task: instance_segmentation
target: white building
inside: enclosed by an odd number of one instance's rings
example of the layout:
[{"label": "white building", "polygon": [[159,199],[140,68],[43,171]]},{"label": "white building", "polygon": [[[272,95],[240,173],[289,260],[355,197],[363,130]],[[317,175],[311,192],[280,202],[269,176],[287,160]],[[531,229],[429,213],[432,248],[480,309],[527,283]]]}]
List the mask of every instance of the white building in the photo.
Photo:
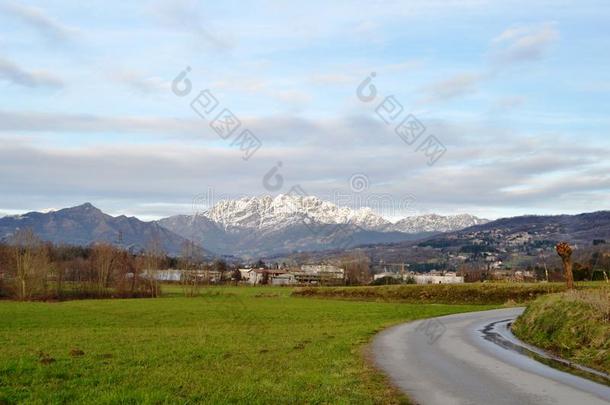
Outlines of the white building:
[{"label": "white building", "polygon": [[241,281],[247,283],[254,284],[253,274],[255,276],[254,269],[250,268],[245,268],[243,269],[239,269],[240,274],[241,278]]},{"label": "white building", "polygon": [[290,285],[297,284],[297,280],[295,276],[292,274],[287,273],[285,274],[277,275],[272,277],[271,280],[271,284],[274,285]]},{"label": "white building", "polygon": [[389,272],[385,271],[387,272],[377,273],[379,274],[374,274],[373,279],[376,280],[388,277],[389,278],[402,279],[401,274],[392,272]]},{"label": "white building", "polygon": [[309,275],[326,276],[328,278],[344,279],[344,269],[338,267],[333,265],[301,265],[301,272]]},{"label": "white building", "polygon": [[[275,284],[273,279],[283,276],[287,275],[288,272],[283,270],[265,269],[239,269],[241,276],[241,281],[251,285],[264,284]],[[277,283],[286,283],[291,279],[288,277],[284,277]]]},{"label": "white building", "polygon": [[464,276],[458,276],[453,272],[447,272],[442,275],[440,274],[417,274],[411,275],[414,279],[417,284],[455,284],[464,283]]},{"label": "white building", "polygon": [[148,270],[144,270],[141,275],[141,277],[146,278],[151,278],[158,281],[168,281],[177,282],[181,281],[182,277],[182,270],[168,269],[170,270],[154,270],[152,271]]}]

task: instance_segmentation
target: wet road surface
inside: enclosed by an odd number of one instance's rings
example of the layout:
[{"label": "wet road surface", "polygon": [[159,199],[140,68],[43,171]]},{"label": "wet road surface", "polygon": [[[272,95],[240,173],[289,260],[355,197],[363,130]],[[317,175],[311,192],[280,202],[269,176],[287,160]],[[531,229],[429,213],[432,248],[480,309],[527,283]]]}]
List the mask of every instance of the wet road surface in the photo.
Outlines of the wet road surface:
[{"label": "wet road surface", "polygon": [[[439,404],[443,405],[460,404],[478,405],[553,404],[576,404],[583,405],[610,404],[610,386],[560,370],[561,359],[545,359],[545,353],[522,343],[511,334],[508,325],[522,312],[524,308],[512,308],[454,315],[408,323],[391,328],[381,333],[374,339],[372,346],[375,362],[415,403],[426,405]],[[603,374],[584,369],[577,371],[588,377],[608,382]]]}]

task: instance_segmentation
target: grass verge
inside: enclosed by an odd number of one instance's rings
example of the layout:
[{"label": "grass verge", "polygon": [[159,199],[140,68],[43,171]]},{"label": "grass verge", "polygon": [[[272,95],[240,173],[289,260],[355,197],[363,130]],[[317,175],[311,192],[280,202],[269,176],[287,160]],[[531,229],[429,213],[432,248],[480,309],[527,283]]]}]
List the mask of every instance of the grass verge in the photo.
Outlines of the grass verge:
[{"label": "grass verge", "polygon": [[534,345],[550,351],[564,358],[579,364],[610,373],[610,289],[605,288],[572,291],[541,297],[529,305],[524,313],[513,325],[513,331],[519,338]]},{"label": "grass verge", "polygon": [[364,347],[377,332],[390,325],[409,320],[491,308],[479,305],[424,305],[309,299],[293,296],[288,288],[258,288],[224,287],[204,289],[198,298],[172,297],[136,300],[88,300],[53,303],[0,301],[0,404],[92,403],[101,404],[130,403],[251,403],[255,404],[284,403],[382,404],[403,403],[407,400],[389,387],[385,378],[370,366],[363,355]]},{"label": "grass verge", "polygon": [[523,303],[534,299],[542,295],[565,291],[565,285],[561,283],[467,283],[459,284],[400,285],[355,287],[308,287],[295,289],[293,295],[297,296],[362,300],[415,303],[464,304],[489,305],[499,305],[509,302]]}]

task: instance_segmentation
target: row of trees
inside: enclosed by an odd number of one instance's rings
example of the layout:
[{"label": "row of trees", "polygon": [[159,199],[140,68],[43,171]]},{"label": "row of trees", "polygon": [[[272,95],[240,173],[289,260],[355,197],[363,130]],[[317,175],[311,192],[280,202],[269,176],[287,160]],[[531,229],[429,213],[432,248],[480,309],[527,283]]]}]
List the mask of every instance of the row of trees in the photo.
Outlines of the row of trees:
[{"label": "row of trees", "polygon": [[155,297],[160,295],[160,287],[156,278],[151,276],[151,271],[163,268],[169,262],[158,242],[152,240],[146,250],[140,254],[135,255],[109,244],[101,243],[90,247],[58,246],[41,241],[31,230],[19,230],[7,244],[0,244],[0,295],[20,300],[43,299],[56,299],[93,297]]}]

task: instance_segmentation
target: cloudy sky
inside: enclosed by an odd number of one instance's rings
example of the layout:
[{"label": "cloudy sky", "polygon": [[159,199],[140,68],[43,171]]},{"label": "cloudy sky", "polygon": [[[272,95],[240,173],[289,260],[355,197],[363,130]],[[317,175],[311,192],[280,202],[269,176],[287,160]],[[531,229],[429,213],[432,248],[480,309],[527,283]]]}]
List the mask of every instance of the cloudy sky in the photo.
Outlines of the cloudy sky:
[{"label": "cloudy sky", "polygon": [[[297,184],[305,193],[357,207],[379,198],[413,202],[409,210],[450,214],[466,212],[490,218],[523,214],[574,213],[610,208],[610,2],[602,1],[407,0],[403,1],[170,1],[136,2],[89,1],[85,7],[74,1],[0,2],[0,215],[73,206],[88,201],[110,213],[136,215],[146,220],[191,211],[219,199],[291,192]],[[393,219],[404,214],[398,209],[382,214]],[[239,141],[259,139],[260,148]],[[187,82],[176,77],[188,67]],[[233,113],[233,121],[227,122],[225,108]],[[395,128],[411,130],[401,138]]]}]

